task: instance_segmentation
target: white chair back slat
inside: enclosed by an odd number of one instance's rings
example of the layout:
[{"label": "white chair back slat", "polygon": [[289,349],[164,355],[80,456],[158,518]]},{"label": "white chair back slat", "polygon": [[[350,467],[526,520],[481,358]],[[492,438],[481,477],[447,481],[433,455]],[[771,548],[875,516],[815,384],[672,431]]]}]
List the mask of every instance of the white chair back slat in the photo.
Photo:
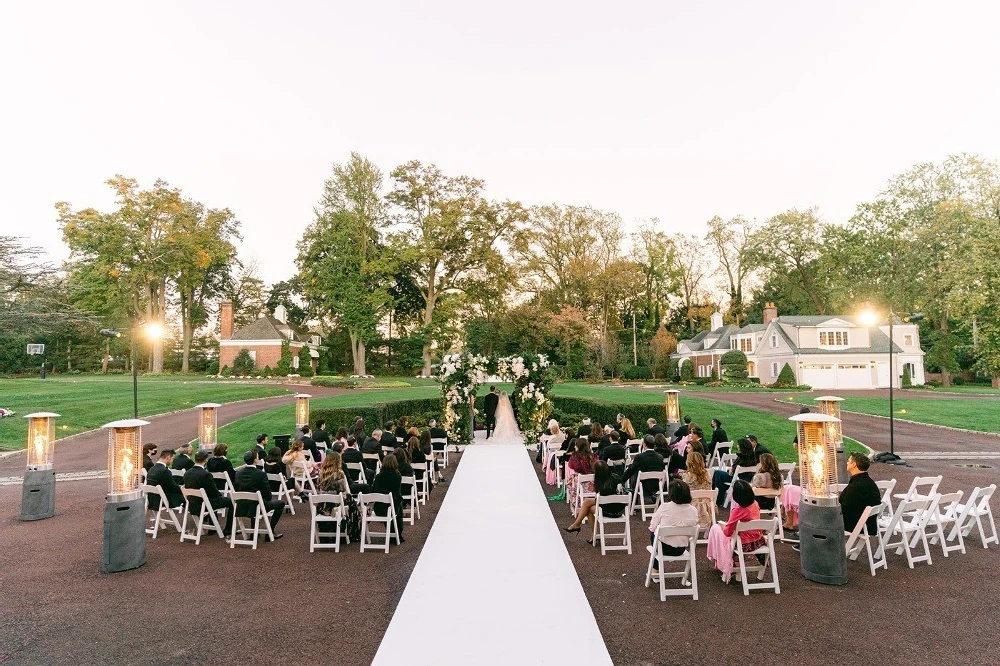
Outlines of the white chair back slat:
[{"label": "white chair back slat", "polygon": [[[233,491],[230,496],[235,506],[237,502],[254,502],[254,517],[241,517],[234,514],[231,530],[230,541],[230,548],[234,549],[236,545],[250,545],[254,551],[257,547],[259,535],[263,533],[273,542],[274,536],[267,518],[268,512],[260,491],[251,492],[241,492]],[[249,528],[244,524],[248,521],[251,523]],[[238,531],[242,538],[237,538]],[[248,532],[251,536],[247,537]]]},{"label": "white chair back slat", "polygon": [[[350,545],[350,536],[341,533],[341,523],[345,513],[345,507],[343,497],[338,493],[320,493],[309,496],[310,520],[310,553],[318,549],[331,549],[339,553],[341,539],[345,537]],[[332,523],[335,527],[333,532],[320,532],[320,524]],[[331,511],[329,515],[323,513],[319,510],[325,506]],[[333,537],[333,542],[324,542],[323,538]]]},{"label": "white chair back slat", "polygon": [[[647,569],[645,584],[647,589],[654,578],[658,580],[660,598],[661,602],[666,600],[667,596],[691,596],[694,601],[698,600],[697,567],[695,556],[696,545],[699,534],[699,526],[690,527],[659,527],[653,544],[647,547],[650,557]],[[682,537],[687,539],[687,544],[683,553],[675,556],[663,555],[661,545],[665,540],[674,537]],[[685,562],[683,571],[671,572],[666,571],[666,563]],[[667,588],[665,584],[667,578],[680,577],[681,588]]]}]

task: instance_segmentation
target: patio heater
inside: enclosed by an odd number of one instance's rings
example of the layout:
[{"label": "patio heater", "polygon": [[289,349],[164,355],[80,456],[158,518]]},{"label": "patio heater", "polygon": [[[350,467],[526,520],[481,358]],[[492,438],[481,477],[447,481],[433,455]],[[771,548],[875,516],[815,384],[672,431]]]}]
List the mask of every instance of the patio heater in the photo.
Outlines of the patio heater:
[{"label": "patio heater", "polygon": [[828,424],[840,421],[834,417],[823,414],[803,413],[789,418],[797,423],[801,494],[799,510],[801,562],[801,574],[811,581],[840,586],[847,582],[844,526],[837,489],[838,478],[835,440],[828,436]]},{"label": "patio heater", "polygon": [[214,403],[204,403],[197,406],[200,410],[199,417],[199,450],[213,450],[217,443],[218,411],[220,404]]},{"label": "patio heater", "polygon": [[841,404],[844,399],[836,396],[821,396],[813,399],[819,403],[819,409],[821,414],[833,417],[837,420],[826,423],[827,437],[835,442],[838,478],[847,479],[849,475],[846,469],[846,454],[843,440],[841,414]]},{"label": "patio heater", "polygon": [[672,434],[679,426],[681,418],[679,395],[680,391],[675,389],[664,391],[666,398],[666,403],[665,407],[668,430]]},{"label": "patio heater", "polygon": [[28,422],[26,471],[24,476],[20,520],[25,521],[40,520],[54,515],[55,501],[55,475],[53,463],[55,438],[55,419],[60,415],[48,412],[39,412],[26,415]]},{"label": "patio heater", "polygon": [[146,519],[145,500],[140,489],[142,462],[141,428],[149,422],[135,419],[111,422],[102,427],[109,429],[108,460],[108,492],[105,503],[102,560],[102,572],[111,573],[137,568],[146,562],[145,524]]},{"label": "patio heater", "polygon": [[308,425],[310,413],[309,400],[312,396],[309,394],[297,394],[294,396],[296,401],[295,406],[295,421],[296,429],[300,430],[303,425]]}]

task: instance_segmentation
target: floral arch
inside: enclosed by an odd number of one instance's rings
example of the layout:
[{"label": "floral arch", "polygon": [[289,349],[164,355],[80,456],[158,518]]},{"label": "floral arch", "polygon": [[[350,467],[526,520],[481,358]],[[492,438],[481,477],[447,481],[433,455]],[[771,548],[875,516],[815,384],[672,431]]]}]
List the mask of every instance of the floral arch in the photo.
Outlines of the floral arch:
[{"label": "floral arch", "polygon": [[514,382],[514,389],[510,396],[526,443],[535,442],[544,429],[553,408],[550,394],[554,379],[550,361],[542,354],[526,354],[494,358],[463,352],[445,355],[439,368],[437,377],[441,383],[442,397],[443,426],[448,432],[450,442],[469,443],[473,429],[473,406],[479,387],[494,376],[505,382]]}]

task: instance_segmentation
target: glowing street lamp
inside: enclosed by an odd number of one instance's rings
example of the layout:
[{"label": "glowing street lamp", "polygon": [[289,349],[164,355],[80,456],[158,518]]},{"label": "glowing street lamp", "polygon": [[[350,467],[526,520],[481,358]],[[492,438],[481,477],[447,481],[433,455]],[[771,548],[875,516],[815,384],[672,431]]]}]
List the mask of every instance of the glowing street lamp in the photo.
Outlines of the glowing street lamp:
[{"label": "glowing street lamp", "polygon": [[[154,342],[165,336],[166,330],[164,326],[157,322],[149,322],[139,327],[133,327],[130,332],[131,357],[132,365],[133,393],[133,418],[138,420],[138,392],[137,383],[138,379],[137,364],[137,352],[135,342],[136,331],[141,329],[143,336],[150,341]],[[102,336],[113,338],[119,338],[122,334],[119,330],[104,328],[99,331]]]},{"label": "glowing street lamp", "polygon": [[825,414],[803,413],[789,418],[797,423],[801,497],[799,509],[800,532],[801,572],[805,578],[821,583],[840,585],[847,583],[844,523],[839,504],[837,450],[836,441],[830,435],[829,424],[840,423],[838,418]]},{"label": "glowing street lamp", "polygon": [[674,389],[664,391],[666,398],[666,419],[669,425],[670,424],[678,425],[680,421],[680,414],[679,393],[681,391]]},{"label": "glowing street lamp", "polygon": [[55,437],[55,419],[60,415],[49,412],[38,412],[24,416],[29,420],[26,446],[27,460],[22,492],[22,505],[20,519],[26,521],[44,519],[54,515],[55,495],[55,474],[53,466]]},{"label": "glowing street lamp", "polygon": [[197,406],[200,410],[199,415],[199,433],[198,437],[200,450],[213,450],[217,443],[218,411],[220,404],[214,403],[204,403]]},{"label": "glowing street lamp", "polygon": [[145,527],[145,500],[140,489],[142,462],[141,428],[149,422],[136,419],[114,421],[104,425],[109,431],[108,458],[108,493],[106,497],[104,516],[104,538],[102,556],[102,570],[109,573],[137,568],[146,562]]},{"label": "glowing street lamp", "polygon": [[310,412],[309,401],[311,394],[298,394],[294,396],[296,401],[295,406],[295,411],[296,427],[299,428],[304,425],[308,425]]}]

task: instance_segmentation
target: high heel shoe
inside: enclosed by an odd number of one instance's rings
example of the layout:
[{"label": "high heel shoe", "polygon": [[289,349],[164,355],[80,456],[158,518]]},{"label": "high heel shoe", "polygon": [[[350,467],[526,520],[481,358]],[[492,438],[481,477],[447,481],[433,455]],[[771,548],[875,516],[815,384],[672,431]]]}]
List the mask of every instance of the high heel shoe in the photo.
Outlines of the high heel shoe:
[{"label": "high heel shoe", "polygon": [[581,527],[572,528],[570,527],[565,527],[564,530],[571,533],[578,533],[581,531]]}]

